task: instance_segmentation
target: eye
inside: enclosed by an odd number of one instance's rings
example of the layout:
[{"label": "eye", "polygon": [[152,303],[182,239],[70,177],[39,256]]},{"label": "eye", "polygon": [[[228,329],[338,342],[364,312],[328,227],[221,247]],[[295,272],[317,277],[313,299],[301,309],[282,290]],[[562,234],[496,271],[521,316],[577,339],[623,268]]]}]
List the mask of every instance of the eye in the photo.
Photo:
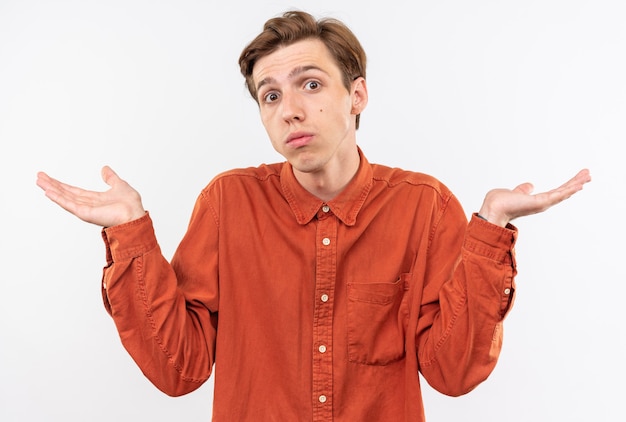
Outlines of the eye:
[{"label": "eye", "polygon": [[320,85],[321,84],[317,81],[313,80],[312,81],[308,81],[305,85],[305,89],[311,91],[313,91],[319,89]]},{"label": "eye", "polygon": [[269,92],[263,96],[263,101],[266,103],[271,103],[277,100],[279,97],[277,93],[273,91]]}]

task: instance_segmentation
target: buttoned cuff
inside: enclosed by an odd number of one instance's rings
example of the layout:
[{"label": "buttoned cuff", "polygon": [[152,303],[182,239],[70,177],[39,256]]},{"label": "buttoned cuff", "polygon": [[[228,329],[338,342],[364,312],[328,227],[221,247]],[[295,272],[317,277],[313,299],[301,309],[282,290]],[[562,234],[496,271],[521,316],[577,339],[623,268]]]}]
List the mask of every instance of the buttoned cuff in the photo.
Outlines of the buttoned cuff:
[{"label": "buttoned cuff", "polygon": [[501,227],[484,220],[474,213],[471,218],[467,231],[464,246],[466,250],[472,253],[491,259],[500,263],[510,263],[515,265],[513,251],[515,243],[517,239],[518,229],[510,223],[505,227]]},{"label": "buttoned cuff", "polygon": [[138,219],[122,224],[102,229],[102,235],[106,248],[106,257],[107,265],[111,265],[112,263],[131,259],[143,255],[157,246],[157,242],[151,218],[147,211],[144,216]]}]

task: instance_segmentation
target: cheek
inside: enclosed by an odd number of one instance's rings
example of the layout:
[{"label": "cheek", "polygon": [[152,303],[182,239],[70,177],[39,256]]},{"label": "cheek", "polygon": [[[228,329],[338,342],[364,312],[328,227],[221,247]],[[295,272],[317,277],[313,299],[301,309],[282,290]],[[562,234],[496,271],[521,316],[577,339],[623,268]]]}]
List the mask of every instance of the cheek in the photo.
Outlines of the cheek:
[{"label": "cheek", "polygon": [[270,114],[261,114],[261,122],[272,145],[274,149],[280,152],[279,149],[281,144],[280,139],[284,134],[277,125]]},{"label": "cheek", "polygon": [[268,134],[271,132],[272,124],[272,117],[270,113],[261,113],[260,118],[261,116],[261,122],[265,129]]}]

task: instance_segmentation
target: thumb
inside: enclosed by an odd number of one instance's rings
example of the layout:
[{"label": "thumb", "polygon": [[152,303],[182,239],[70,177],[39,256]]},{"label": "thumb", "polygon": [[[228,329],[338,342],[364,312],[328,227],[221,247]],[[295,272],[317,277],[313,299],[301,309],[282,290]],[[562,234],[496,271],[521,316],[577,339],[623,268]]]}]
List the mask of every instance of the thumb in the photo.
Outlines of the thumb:
[{"label": "thumb", "polygon": [[513,191],[523,193],[528,195],[532,193],[534,189],[534,187],[532,183],[527,182],[519,185]]},{"label": "thumb", "polygon": [[101,172],[101,176],[103,180],[107,185],[112,186],[114,182],[115,179],[119,179],[119,177],[110,167],[105,165],[102,169]]}]

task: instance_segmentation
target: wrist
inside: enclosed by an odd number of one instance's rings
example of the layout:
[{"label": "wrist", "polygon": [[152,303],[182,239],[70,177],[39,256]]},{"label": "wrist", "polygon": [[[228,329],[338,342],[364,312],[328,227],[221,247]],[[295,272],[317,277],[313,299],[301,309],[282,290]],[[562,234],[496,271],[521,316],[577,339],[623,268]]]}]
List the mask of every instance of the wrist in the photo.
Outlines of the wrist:
[{"label": "wrist", "polygon": [[482,207],[479,212],[475,214],[477,217],[490,223],[502,227],[506,227],[509,222],[509,219],[492,212]]}]

